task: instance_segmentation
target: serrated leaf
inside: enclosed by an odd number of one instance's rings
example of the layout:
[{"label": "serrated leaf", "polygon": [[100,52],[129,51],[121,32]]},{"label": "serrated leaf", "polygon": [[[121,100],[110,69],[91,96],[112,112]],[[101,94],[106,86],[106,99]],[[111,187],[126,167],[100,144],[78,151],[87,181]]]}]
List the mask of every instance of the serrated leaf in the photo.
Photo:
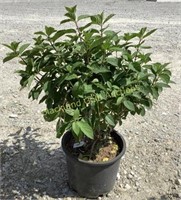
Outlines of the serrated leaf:
[{"label": "serrated leaf", "polygon": [[109,125],[114,126],[115,126],[115,123],[113,118],[109,113],[105,118],[105,119],[108,123]]},{"label": "serrated leaf", "polygon": [[125,107],[131,111],[135,111],[135,107],[133,103],[131,101],[127,100],[126,99],[123,103]]},{"label": "serrated leaf", "polygon": [[92,139],[94,138],[93,131],[92,127],[86,122],[84,121],[78,121],[77,123],[82,132],[89,138]]}]

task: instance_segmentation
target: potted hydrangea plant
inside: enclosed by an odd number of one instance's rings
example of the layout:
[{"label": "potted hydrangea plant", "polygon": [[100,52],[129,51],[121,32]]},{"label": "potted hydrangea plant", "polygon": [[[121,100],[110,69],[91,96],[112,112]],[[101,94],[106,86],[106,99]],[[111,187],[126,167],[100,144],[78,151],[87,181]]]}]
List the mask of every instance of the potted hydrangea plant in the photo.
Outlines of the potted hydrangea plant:
[{"label": "potted hydrangea plant", "polygon": [[[108,193],[113,187],[115,182],[120,160],[125,151],[125,139],[113,129],[117,123],[122,124],[122,120],[126,118],[129,113],[132,114],[144,115],[146,110],[152,107],[152,102],[157,98],[164,87],[169,87],[171,73],[166,64],[151,61],[150,54],[146,49],[152,48],[145,45],[146,38],[153,33],[156,29],[148,31],[147,28],[143,28],[137,32],[133,33],[125,33],[121,35],[116,31],[110,30],[106,22],[113,17],[113,14],[106,16],[102,13],[94,15],[83,15],[77,16],[76,11],[76,6],[72,7],[66,7],[66,19],[60,22],[62,29],[56,30],[55,28],[46,26],[44,31],[35,32],[34,45],[17,43],[3,44],[11,50],[4,59],[4,63],[14,58],[19,58],[19,63],[23,65],[23,69],[16,71],[21,77],[20,83],[23,89],[26,86],[30,87],[29,98],[35,99],[39,99],[39,103],[45,102],[47,109],[43,113],[45,120],[50,121],[57,120],[56,132],[59,139],[63,135],[62,144],[63,149],[66,154],[70,186],[78,192],[81,196],[90,197],[96,197],[102,194]],[[64,22],[73,24],[75,28],[63,29]]]}]

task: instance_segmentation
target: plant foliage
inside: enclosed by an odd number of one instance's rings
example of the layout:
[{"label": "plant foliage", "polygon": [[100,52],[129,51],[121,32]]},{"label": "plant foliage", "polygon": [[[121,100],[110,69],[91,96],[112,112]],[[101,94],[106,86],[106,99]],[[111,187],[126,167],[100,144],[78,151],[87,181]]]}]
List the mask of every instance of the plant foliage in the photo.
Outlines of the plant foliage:
[{"label": "plant foliage", "polygon": [[[147,108],[151,108],[155,98],[156,100],[164,87],[169,87],[171,73],[166,64],[156,63],[151,62],[151,55],[146,49],[152,48],[145,45],[146,38],[156,31],[155,29],[150,31],[144,28],[135,33],[126,33],[122,35],[108,28],[106,24],[114,15],[105,16],[103,12],[95,15],[83,15],[77,16],[76,11],[76,6],[72,7],[66,7],[65,19],[60,22],[62,29],[58,30],[52,27],[45,26],[45,31],[35,32],[34,45],[17,43],[3,44],[11,50],[4,59],[4,63],[18,56],[20,64],[24,65],[24,69],[16,71],[21,77],[20,83],[22,87],[30,87],[29,98],[35,99],[39,99],[39,103],[46,102],[47,110],[43,112],[45,120],[50,121],[57,119],[57,137],[59,137],[66,131],[71,130],[75,138],[80,141],[87,137],[95,140],[104,136],[112,130],[118,121],[120,125],[129,113],[133,114],[144,115]],[[70,23],[74,24],[75,28],[63,29],[65,23]]]}]

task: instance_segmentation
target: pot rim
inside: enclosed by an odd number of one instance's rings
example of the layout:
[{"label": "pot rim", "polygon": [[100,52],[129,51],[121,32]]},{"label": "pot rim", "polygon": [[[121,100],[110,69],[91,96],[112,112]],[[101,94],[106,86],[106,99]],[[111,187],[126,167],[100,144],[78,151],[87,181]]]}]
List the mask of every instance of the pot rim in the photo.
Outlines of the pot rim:
[{"label": "pot rim", "polygon": [[72,135],[70,131],[67,132],[63,135],[61,143],[62,144],[62,148],[65,154],[69,157],[70,157],[78,162],[83,163],[81,164],[86,164],[90,166],[101,166],[110,165],[114,163],[118,160],[122,158],[121,157],[125,154],[126,148],[126,142],[123,136],[117,131],[113,129],[113,131],[112,132],[117,134],[120,138],[122,140],[122,144],[123,144],[121,152],[114,158],[108,161],[96,162],[91,162],[79,159],[71,154],[67,149],[65,146],[65,139],[69,133],[70,134]]}]

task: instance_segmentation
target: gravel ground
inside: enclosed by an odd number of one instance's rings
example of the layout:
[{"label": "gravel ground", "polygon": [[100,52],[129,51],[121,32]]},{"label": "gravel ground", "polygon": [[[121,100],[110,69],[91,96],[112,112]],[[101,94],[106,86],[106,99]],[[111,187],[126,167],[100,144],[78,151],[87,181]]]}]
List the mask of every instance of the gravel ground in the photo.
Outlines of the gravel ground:
[{"label": "gravel ground", "polygon": [[[64,13],[64,6],[78,5],[79,13],[96,13],[104,10],[108,13],[115,13],[116,15],[111,22],[111,27],[116,30],[121,30],[121,32],[134,31],[146,26],[151,29],[158,28],[157,32],[151,37],[148,43],[152,45],[154,54],[151,58],[163,62],[171,62],[170,67],[173,73],[173,80],[177,83],[172,85],[172,89],[166,89],[154,106],[152,110],[147,112],[146,117],[134,116],[129,116],[121,127],[117,127],[124,136],[127,142],[127,150],[125,155],[121,162],[120,169],[114,189],[106,196],[98,198],[104,200],[108,199],[135,200],[160,200],[181,199],[181,138],[180,134],[181,126],[180,116],[181,112],[181,3],[160,3],[141,1],[132,1],[106,0],[97,2],[94,0],[77,1],[65,0],[60,1],[56,0],[31,0],[18,0],[14,1],[8,0],[0,0],[0,43],[7,43],[13,40],[26,41],[31,41],[34,32],[43,28],[45,24],[57,27]],[[41,200],[82,199],[73,191],[68,187],[66,165],[65,158],[61,148],[59,139],[55,139],[55,122],[51,123],[45,123],[41,114],[44,105],[40,105],[27,99],[27,89],[19,91],[19,77],[13,73],[18,68],[18,64],[15,60],[5,64],[1,62],[7,50],[0,44],[0,127],[1,132],[0,136],[1,156],[1,199],[4,200],[26,200]]]}]

